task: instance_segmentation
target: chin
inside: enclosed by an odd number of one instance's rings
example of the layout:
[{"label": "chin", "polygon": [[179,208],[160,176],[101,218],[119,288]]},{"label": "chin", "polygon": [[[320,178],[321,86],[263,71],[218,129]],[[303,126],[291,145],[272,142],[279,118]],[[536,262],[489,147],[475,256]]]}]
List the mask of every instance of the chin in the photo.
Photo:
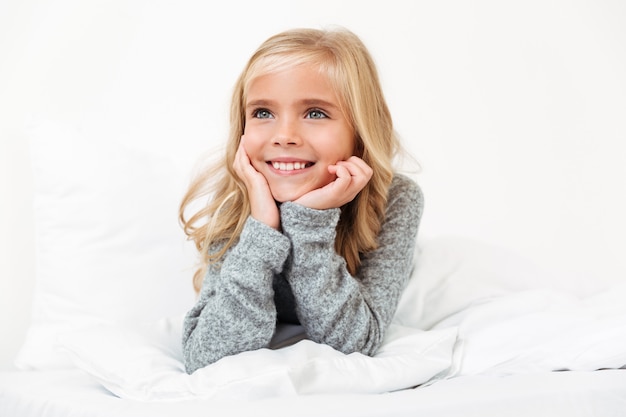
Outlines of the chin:
[{"label": "chin", "polygon": [[296,200],[306,193],[302,192],[292,192],[278,191],[276,192],[272,192],[272,195],[275,201],[282,203]]},{"label": "chin", "polygon": [[274,196],[274,200],[279,203],[283,203],[297,200],[299,197],[289,197],[277,195],[278,196]]}]

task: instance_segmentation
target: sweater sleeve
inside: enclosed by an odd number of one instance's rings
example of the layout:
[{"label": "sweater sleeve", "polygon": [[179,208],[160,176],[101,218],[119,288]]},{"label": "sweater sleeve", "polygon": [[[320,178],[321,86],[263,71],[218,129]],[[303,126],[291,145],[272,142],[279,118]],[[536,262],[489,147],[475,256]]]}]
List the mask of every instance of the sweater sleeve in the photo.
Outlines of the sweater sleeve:
[{"label": "sweater sleeve", "polygon": [[276,321],[276,311],[273,298],[272,279],[274,273],[279,273],[289,253],[290,241],[279,232],[249,216],[242,231],[239,241],[225,255],[220,265],[209,265],[198,300],[185,317],[183,331],[183,352],[186,371],[191,373],[226,356],[242,352],[267,347],[274,333]]},{"label": "sweater sleeve", "polygon": [[378,237],[379,248],[362,256],[360,269],[354,277],[347,270],[344,258],[337,254],[334,249],[335,231],[339,216],[339,209],[323,210],[314,210],[292,203],[284,203],[281,207],[281,222],[284,234],[291,240],[291,260],[285,267],[285,272],[296,301],[298,317],[311,340],[329,345],[343,353],[360,352],[372,356],[381,344],[386,330],[396,310],[399,299],[412,270],[412,257],[423,206],[423,197],[418,185],[407,177],[396,175],[389,192],[385,219]]}]

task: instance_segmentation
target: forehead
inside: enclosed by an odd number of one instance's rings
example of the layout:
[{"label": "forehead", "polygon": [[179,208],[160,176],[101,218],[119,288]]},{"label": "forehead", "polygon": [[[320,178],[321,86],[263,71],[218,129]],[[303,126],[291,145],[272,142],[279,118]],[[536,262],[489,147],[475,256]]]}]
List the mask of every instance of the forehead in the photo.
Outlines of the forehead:
[{"label": "forehead", "polygon": [[335,89],[328,76],[317,68],[311,65],[299,65],[294,67],[282,69],[258,75],[250,80],[247,87],[246,101],[272,97],[279,98],[308,98],[317,97],[335,101],[337,100],[337,95]]}]

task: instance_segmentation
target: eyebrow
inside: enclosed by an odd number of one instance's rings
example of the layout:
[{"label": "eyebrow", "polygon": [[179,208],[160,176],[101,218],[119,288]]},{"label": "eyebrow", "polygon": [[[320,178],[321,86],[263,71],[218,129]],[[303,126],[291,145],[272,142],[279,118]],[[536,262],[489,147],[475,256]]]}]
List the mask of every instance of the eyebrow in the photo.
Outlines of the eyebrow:
[{"label": "eyebrow", "polygon": [[261,99],[252,101],[246,103],[245,107],[247,108],[254,107],[271,106],[273,103],[273,102],[266,100]]},{"label": "eyebrow", "polygon": [[[321,107],[334,109],[338,109],[338,106],[328,101],[321,99],[312,98],[310,99],[304,99],[297,102],[299,104],[310,106],[317,106]],[[263,99],[254,100],[246,103],[246,108],[268,106],[272,106],[275,102],[268,100]]]}]

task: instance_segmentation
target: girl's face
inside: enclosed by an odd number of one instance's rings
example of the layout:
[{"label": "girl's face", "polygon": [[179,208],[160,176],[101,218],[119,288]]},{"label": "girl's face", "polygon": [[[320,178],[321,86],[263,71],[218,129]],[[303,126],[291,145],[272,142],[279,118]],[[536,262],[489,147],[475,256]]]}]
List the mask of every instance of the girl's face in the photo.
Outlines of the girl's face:
[{"label": "girl's face", "polygon": [[335,175],[328,172],[328,166],[352,156],[355,146],[354,131],[340,109],[339,101],[327,78],[309,65],[301,65],[290,69],[257,77],[250,84],[245,105],[245,127],[243,145],[255,169],[264,175],[275,200],[280,202],[293,201],[310,191],[320,188],[335,180]]}]

